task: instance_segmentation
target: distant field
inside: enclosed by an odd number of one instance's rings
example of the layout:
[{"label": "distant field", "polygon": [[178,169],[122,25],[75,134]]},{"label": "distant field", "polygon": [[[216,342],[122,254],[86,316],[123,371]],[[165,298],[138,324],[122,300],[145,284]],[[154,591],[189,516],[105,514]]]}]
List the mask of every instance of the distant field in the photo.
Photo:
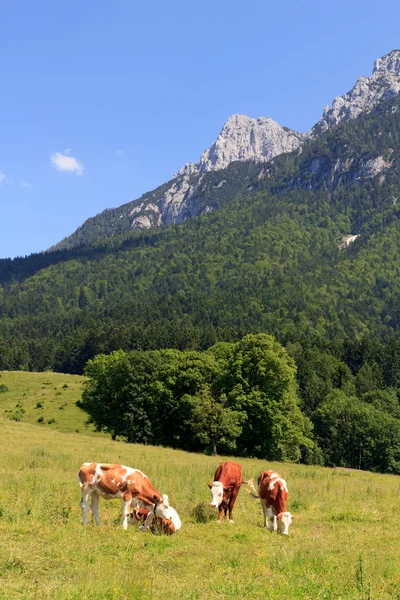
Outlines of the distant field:
[{"label": "distant field", "polygon": [[[62,431],[93,433],[93,426],[86,426],[87,414],[76,406],[76,401],[80,398],[85,377],[51,372],[37,373],[0,371],[0,415],[7,419],[31,423],[38,423],[45,427],[49,427]],[[1,393],[2,386],[6,386],[9,390]]]},{"label": "distant field", "polygon": [[[255,477],[266,468],[275,468],[287,479],[289,490],[289,508],[296,516],[287,539],[262,529],[262,512],[258,501],[241,490],[234,512],[235,524],[197,523],[191,511],[201,503],[210,501],[207,485],[222,457],[210,457],[162,448],[113,442],[107,437],[76,433],[75,429],[84,430],[84,416],[73,412],[72,404],[79,394],[80,378],[51,374],[22,374],[20,391],[26,411],[22,421],[9,420],[4,410],[15,409],[18,398],[15,374],[2,374],[1,383],[13,384],[13,397],[0,394],[0,599],[84,600],[255,599],[400,599],[400,530],[397,517],[399,507],[400,477],[240,459],[245,477]],[[142,533],[135,527],[122,531],[120,501],[102,501],[100,509],[103,523],[100,527],[82,525],[79,504],[80,498],[77,471],[83,461],[120,462],[143,470],[161,493],[167,493],[182,519],[182,531],[170,537]],[[46,415],[59,417],[53,425],[37,424],[35,403],[42,392],[50,410]],[[67,401],[62,416],[58,416],[58,405]]]}]

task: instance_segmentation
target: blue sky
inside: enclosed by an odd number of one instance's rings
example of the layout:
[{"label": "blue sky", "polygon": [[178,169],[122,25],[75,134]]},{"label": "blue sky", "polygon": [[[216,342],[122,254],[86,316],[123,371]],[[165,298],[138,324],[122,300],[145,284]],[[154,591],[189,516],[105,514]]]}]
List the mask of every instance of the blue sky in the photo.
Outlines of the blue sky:
[{"label": "blue sky", "polygon": [[228,116],[236,112],[254,117],[268,116],[291,128],[306,132],[319,118],[325,105],[351,88],[359,75],[371,75],[374,59],[400,46],[400,2],[396,0],[337,0],[333,3],[320,0],[206,0],[195,2],[177,0],[137,2],[133,0],[0,0],[0,46],[1,68],[0,121],[0,258],[22,256],[46,249],[74,231],[83,221],[107,208],[119,206],[164,183],[187,161],[197,162],[203,150],[215,140]]}]

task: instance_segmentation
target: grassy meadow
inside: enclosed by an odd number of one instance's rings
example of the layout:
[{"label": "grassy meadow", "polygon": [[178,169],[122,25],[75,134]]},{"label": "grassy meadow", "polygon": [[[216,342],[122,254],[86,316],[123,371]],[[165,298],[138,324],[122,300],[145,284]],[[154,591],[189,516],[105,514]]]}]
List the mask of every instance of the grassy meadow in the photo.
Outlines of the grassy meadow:
[{"label": "grassy meadow", "polygon": [[[234,511],[235,523],[199,522],[197,515],[210,499],[207,485],[222,457],[210,457],[168,449],[117,442],[84,429],[85,416],[74,406],[83,378],[54,374],[2,373],[0,383],[9,386],[9,392],[0,395],[0,599],[78,600],[223,599],[387,599],[400,598],[400,527],[396,517],[399,504],[400,478],[395,476],[240,459],[245,478],[256,477],[265,468],[275,468],[286,478],[289,489],[289,508],[296,516],[288,537],[271,534],[262,527],[262,511],[258,501],[241,490]],[[101,527],[84,527],[81,522],[80,495],[77,473],[80,464],[86,460],[123,463],[143,470],[161,493],[168,493],[182,520],[182,530],[169,537],[139,531],[137,526],[121,530],[121,501],[100,501]],[[57,417],[52,424],[38,422],[36,403],[44,398],[45,421]],[[12,416],[18,402],[26,407],[20,421],[12,420]],[[67,403],[62,411],[58,407],[62,401]]]},{"label": "grassy meadow", "polygon": [[[45,427],[65,431],[94,433],[92,426],[86,424],[87,414],[81,409],[76,406],[76,401],[81,398],[84,378],[80,376],[49,372],[33,373],[18,371],[1,371],[0,376],[0,415],[7,419],[32,423],[37,423]],[[2,386],[8,388],[6,392],[1,392]]]}]

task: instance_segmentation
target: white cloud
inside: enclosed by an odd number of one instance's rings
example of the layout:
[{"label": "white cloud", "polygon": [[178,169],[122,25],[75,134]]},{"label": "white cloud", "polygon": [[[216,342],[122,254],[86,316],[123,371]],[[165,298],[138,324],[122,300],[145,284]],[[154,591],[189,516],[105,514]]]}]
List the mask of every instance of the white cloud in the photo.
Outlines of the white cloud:
[{"label": "white cloud", "polygon": [[0,171],[0,186],[4,184],[13,184],[13,179],[8,176],[2,171]]},{"label": "white cloud", "polygon": [[29,182],[25,181],[21,181],[20,184],[22,187],[27,188],[32,188],[32,186]]},{"label": "white cloud", "polygon": [[70,149],[64,150],[64,154],[60,152],[56,152],[55,154],[51,155],[50,160],[52,166],[61,171],[68,172],[76,173],[78,175],[83,175],[84,169],[83,164],[78,161],[75,157],[69,155]]}]

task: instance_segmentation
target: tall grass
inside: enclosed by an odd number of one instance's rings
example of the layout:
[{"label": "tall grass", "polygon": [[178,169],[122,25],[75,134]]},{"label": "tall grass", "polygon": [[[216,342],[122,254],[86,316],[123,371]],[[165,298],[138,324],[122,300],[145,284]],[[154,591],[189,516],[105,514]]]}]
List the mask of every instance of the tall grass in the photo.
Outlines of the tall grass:
[{"label": "tall grass", "polygon": [[[222,457],[210,457],[162,448],[113,442],[109,438],[59,431],[55,427],[6,419],[7,413],[0,418],[0,599],[85,600],[215,599],[244,598],[253,599],[400,599],[400,529],[396,520],[399,504],[400,479],[394,476],[240,459],[245,478],[255,477],[266,468],[277,469],[287,481],[289,489],[289,509],[296,515],[288,538],[270,533],[262,527],[262,512],[258,501],[241,490],[234,511],[234,525],[197,517],[204,513],[210,495],[207,485]],[[143,470],[161,493],[167,493],[182,519],[182,530],[173,536],[154,536],[135,527],[123,532],[121,525],[121,506],[119,501],[101,501],[100,512],[103,524],[99,527],[82,525],[79,505],[80,497],[76,471],[84,460],[123,463]]]}]

